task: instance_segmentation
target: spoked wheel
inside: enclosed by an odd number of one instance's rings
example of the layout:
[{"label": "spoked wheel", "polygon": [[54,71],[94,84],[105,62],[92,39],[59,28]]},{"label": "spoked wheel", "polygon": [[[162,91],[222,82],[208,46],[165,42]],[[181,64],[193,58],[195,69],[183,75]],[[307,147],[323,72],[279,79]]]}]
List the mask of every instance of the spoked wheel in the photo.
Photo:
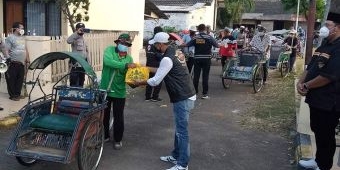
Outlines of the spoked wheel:
[{"label": "spoked wheel", "polygon": [[260,65],[255,66],[255,72],[253,74],[253,88],[255,93],[259,92],[263,87],[263,84],[264,72],[262,64]]},{"label": "spoked wheel", "polygon": [[37,164],[37,160],[35,159],[22,157],[16,156],[17,161],[22,165],[27,166],[31,166],[35,164],[36,162]]},{"label": "spoked wheel", "polygon": [[289,62],[287,61],[282,61],[282,63],[280,65],[280,69],[281,77],[286,77],[289,73]]},{"label": "spoked wheel", "polygon": [[227,60],[227,62],[224,67],[222,73],[222,84],[225,89],[231,88],[230,87],[230,86],[232,83],[232,79],[229,79],[228,77],[228,73],[230,66],[234,65],[234,62],[236,61],[232,60]]},{"label": "spoked wheel", "polygon": [[110,132],[113,128],[113,126],[114,120],[113,115],[112,111],[113,113],[112,108],[110,114],[109,127]]},{"label": "spoked wheel", "polygon": [[104,131],[102,122],[98,119],[93,119],[95,120],[89,120],[89,122],[87,122],[83,131],[78,150],[78,166],[80,170],[95,170],[99,164],[102,154],[104,142]]}]

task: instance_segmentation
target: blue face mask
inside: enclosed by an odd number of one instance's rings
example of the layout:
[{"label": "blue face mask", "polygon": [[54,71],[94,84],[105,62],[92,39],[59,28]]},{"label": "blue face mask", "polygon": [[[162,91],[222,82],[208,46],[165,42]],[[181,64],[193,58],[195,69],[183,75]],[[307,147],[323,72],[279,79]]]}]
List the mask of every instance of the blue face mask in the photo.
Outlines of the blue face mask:
[{"label": "blue face mask", "polygon": [[124,45],[120,44],[117,45],[119,46],[117,46],[119,51],[122,52],[127,52],[128,51],[128,47]]}]

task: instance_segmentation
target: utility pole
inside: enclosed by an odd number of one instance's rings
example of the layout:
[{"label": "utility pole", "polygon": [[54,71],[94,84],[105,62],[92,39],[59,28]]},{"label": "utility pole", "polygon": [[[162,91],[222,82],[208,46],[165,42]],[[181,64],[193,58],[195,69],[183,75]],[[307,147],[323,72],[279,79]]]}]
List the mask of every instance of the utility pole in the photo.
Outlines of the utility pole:
[{"label": "utility pole", "polygon": [[315,16],[316,10],[316,0],[310,0],[309,6],[309,10],[307,28],[307,36],[306,47],[305,64],[306,66],[310,62],[313,52],[313,46],[314,30],[315,22],[316,14]]},{"label": "utility pole", "polygon": [[296,21],[295,29],[297,32],[298,28],[299,16],[300,4],[300,0],[298,0],[297,8]]}]

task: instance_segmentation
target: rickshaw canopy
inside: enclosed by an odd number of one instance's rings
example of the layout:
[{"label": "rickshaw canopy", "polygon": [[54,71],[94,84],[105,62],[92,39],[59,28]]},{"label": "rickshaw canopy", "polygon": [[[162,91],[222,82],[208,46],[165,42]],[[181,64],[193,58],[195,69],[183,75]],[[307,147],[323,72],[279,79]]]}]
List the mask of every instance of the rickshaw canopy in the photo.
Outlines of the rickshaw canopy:
[{"label": "rickshaw canopy", "polygon": [[52,52],[44,54],[36,59],[29,65],[28,69],[32,70],[37,69],[44,69],[49,65],[54,62],[58,60],[73,59],[79,63],[84,69],[86,74],[94,78],[96,78],[96,75],[94,71],[87,61],[81,56],[81,54],[73,52]]}]

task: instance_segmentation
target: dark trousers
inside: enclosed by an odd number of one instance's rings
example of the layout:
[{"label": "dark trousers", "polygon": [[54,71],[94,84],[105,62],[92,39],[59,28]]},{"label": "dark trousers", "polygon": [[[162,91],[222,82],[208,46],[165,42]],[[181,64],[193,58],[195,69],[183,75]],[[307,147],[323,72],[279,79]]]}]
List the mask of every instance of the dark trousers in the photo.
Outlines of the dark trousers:
[{"label": "dark trousers", "polygon": [[292,52],[289,59],[289,71],[292,71],[296,58],[297,52],[297,50],[292,50]]},{"label": "dark trousers", "polygon": [[70,86],[83,87],[85,79],[85,72],[84,74],[85,70],[81,67],[73,67],[71,68],[70,79]]},{"label": "dark trousers", "polygon": [[[157,99],[159,98],[159,94],[162,86],[162,82],[158,85],[153,87],[153,86],[148,85],[146,86],[145,97],[147,99]],[[154,76],[155,74],[156,73],[151,73],[150,71],[149,76],[150,78]]]},{"label": "dark trousers", "polygon": [[21,90],[23,85],[25,70],[24,65],[20,63],[15,62],[11,62],[7,71],[5,74],[5,78],[6,78],[8,94],[9,94],[10,98],[15,98],[20,96],[21,94]]},{"label": "dark trousers", "polygon": [[192,68],[194,65],[194,58],[192,57],[188,57],[187,64],[186,62],[187,66],[187,67],[189,71],[190,74],[192,70]]},{"label": "dark trousers", "polygon": [[336,148],[335,129],[339,122],[340,112],[332,111],[328,111],[316,108],[309,106],[310,108],[310,124],[311,128],[315,135],[316,145],[316,159],[315,159],[318,165],[321,170],[329,170],[332,168],[333,162],[333,157],[335,153]]},{"label": "dark trousers", "polygon": [[124,112],[125,102],[125,98],[117,98],[109,97],[108,95],[107,99],[108,103],[107,102],[107,107],[104,112],[104,121],[103,119],[104,129],[105,139],[110,137],[110,131],[109,126],[111,109],[112,109],[113,117],[114,120],[113,125],[113,134],[114,140],[115,142],[119,142],[121,141],[123,137],[124,127]]},{"label": "dark trousers", "polygon": [[194,62],[194,76],[193,81],[196,92],[197,94],[198,92],[198,86],[201,72],[202,70],[202,83],[203,91],[202,93],[203,95],[208,94],[208,85],[211,62],[211,59],[209,58],[205,58],[203,59],[195,59]]}]

